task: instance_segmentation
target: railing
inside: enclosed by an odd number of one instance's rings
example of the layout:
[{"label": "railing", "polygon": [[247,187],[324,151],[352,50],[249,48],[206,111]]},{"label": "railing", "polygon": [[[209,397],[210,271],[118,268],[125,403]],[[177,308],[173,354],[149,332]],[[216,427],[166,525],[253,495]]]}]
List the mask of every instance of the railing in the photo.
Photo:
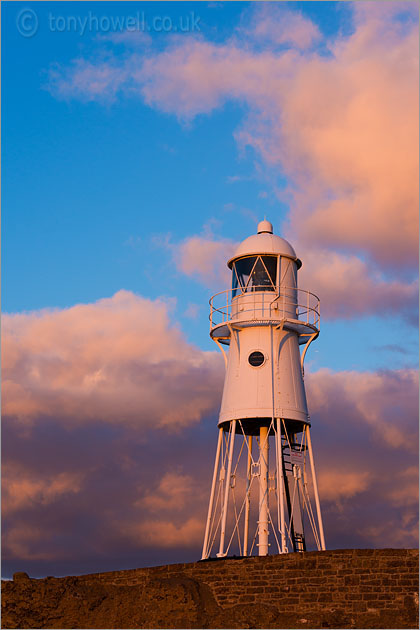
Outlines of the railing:
[{"label": "railing", "polygon": [[319,330],[320,316],[320,302],[318,297],[307,290],[284,286],[278,286],[268,289],[267,285],[261,286],[248,287],[246,291],[238,289],[229,289],[213,295],[209,301],[210,307],[210,330],[225,323],[245,320],[249,321],[256,320],[273,320],[290,319],[306,324]]}]

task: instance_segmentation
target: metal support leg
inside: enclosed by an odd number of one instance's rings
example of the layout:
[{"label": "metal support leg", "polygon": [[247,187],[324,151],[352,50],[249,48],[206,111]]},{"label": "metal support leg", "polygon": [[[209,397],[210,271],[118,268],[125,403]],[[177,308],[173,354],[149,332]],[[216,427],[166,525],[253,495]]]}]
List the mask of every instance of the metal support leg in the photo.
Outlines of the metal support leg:
[{"label": "metal support leg", "polygon": [[307,446],[308,446],[313,484],[315,499],[317,514],[321,545],[321,549],[324,550],[326,549],[321,511],[320,506],[318,491],[315,469],[312,448],[309,426],[306,426]]},{"label": "metal support leg", "polygon": [[250,490],[251,476],[252,454],[252,436],[248,436],[248,449],[247,472],[246,501],[245,506],[244,534],[244,541],[243,546],[244,550],[243,555],[247,557],[248,551],[248,542],[249,524],[250,502]]},{"label": "metal support leg", "polygon": [[277,428],[276,433],[276,457],[277,473],[278,495],[278,500],[280,507],[280,524],[281,546],[281,553],[286,553],[286,541],[285,520],[284,497],[284,485],[283,462],[281,435],[281,422],[280,418],[276,418],[276,424]]},{"label": "metal support leg", "polygon": [[209,557],[210,551],[208,548],[208,543],[210,527],[211,519],[213,508],[215,489],[219,464],[220,454],[223,436],[223,429],[219,428],[219,433],[216,453],[213,476],[209,504],[208,513],[205,532],[203,548],[202,553],[202,559],[205,559]]},{"label": "metal support leg", "polygon": [[231,421],[230,438],[228,461],[227,473],[225,481],[225,493],[223,507],[222,512],[221,527],[220,542],[219,553],[216,555],[219,557],[224,557],[224,544],[226,527],[227,513],[229,494],[231,473],[233,454],[233,450],[235,437],[236,425],[236,420]]},{"label": "metal support leg", "polygon": [[259,512],[259,556],[263,556],[268,555],[268,458],[269,454],[268,433],[268,427],[260,426],[260,489]]}]

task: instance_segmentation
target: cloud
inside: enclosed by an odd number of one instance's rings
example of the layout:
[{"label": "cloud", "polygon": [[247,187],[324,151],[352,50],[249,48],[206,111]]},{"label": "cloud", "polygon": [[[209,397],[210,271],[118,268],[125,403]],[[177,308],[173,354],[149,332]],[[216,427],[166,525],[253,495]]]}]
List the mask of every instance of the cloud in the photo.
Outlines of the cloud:
[{"label": "cloud", "polygon": [[[417,260],[418,190],[418,87],[417,22],[412,18],[413,8],[409,3],[382,13],[371,9],[356,9],[355,32],[332,42],[330,55],[302,54],[295,51],[256,51],[237,40],[218,45],[189,37],[174,40],[169,49],[145,57],[130,56],[117,71],[111,61],[91,62],[80,60],[52,80],[62,94],[92,98],[101,94],[107,97],[121,89],[137,90],[148,104],[186,119],[211,111],[231,98],[247,103],[250,113],[237,137],[239,142],[253,146],[267,163],[278,166],[293,182],[290,228],[294,236],[308,243],[366,253],[376,262],[388,266],[415,265]],[[252,33],[263,33],[269,28],[271,12],[279,9],[265,8],[257,12]],[[408,11],[403,27],[394,14]],[[289,11],[287,19],[301,21],[300,16]],[[270,30],[280,23],[277,16]]]},{"label": "cloud", "polygon": [[325,369],[307,375],[305,379],[312,426],[311,430],[319,488],[328,548],[340,548],[344,539],[348,547],[416,547],[418,543],[418,379],[416,370],[405,370],[366,372],[333,372]]},{"label": "cloud", "polygon": [[249,178],[245,176],[239,175],[234,175],[230,176],[227,176],[226,181],[228,183],[235,183],[243,181],[247,181]]},{"label": "cloud", "polygon": [[215,240],[210,237],[191,236],[179,243],[174,250],[174,260],[176,265],[179,270],[189,276],[195,277],[206,284],[212,285],[223,282],[223,286],[227,283],[229,283],[230,273],[226,263],[238,244],[228,239]]},{"label": "cloud", "polygon": [[[239,29],[239,34],[264,45],[289,45],[294,46],[300,49],[307,49],[314,42],[320,39],[320,33],[318,27],[309,19],[304,17],[301,13],[285,9],[284,6],[272,4],[270,5],[262,4],[256,6],[250,14],[250,20],[243,29]],[[245,15],[249,18],[249,13]]]},{"label": "cloud", "polygon": [[177,525],[171,520],[149,520],[142,523],[129,529],[130,534],[137,540],[140,538],[142,544],[155,545],[164,548],[168,548],[172,547],[179,548],[191,547],[196,548],[202,542],[203,534],[203,521],[196,518],[190,518],[185,521]]},{"label": "cloud", "polygon": [[18,558],[20,562],[35,561],[53,561],[55,555],[52,549],[48,551],[40,548],[45,540],[45,531],[30,524],[19,523],[12,528],[7,529],[3,534],[3,544],[8,553]]},{"label": "cloud", "polygon": [[155,245],[169,253],[177,270],[182,273],[197,280],[205,286],[211,288],[224,287],[227,283],[230,287],[230,271],[227,266],[227,261],[233,254],[238,244],[230,239],[214,237],[208,226],[204,226],[204,234],[190,236],[178,242],[172,242],[170,236],[159,237],[154,239]]},{"label": "cloud", "polygon": [[315,293],[321,299],[321,314],[327,319],[343,318],[348,319],[369,315],[380,317],[395,315],[403,317],[409,322],[417,326],[418,294],[418,282],[389,278],[356,256],[339,254],[337,252],[319,249],[306,251],[301,247],[305,254],[302,268],[299,274],[299,286]]},{"label": "cloud", "polygon": [[[327,250],[305,250],[304,246],[296,248],[299,256],[303,257],[303,266],[299,274],[299,287],[313,292],[320,298],[322,317],[328,320],[337,318],[350,319],[368,315],[387,317],[391,315],[403,316],[408,322],[417,325],[418,281],[407,282],[403,280],[389,279],[356,256],[345,255]],[[207,236],[193,235],[177,243],[163,242],[162,246],[169,249],[178,270],[195,279],[209,288],[229,288],[231,283],[231,274],[226,264],[228,259],[233,256],[237,243],[227,239],[220,239],[211,235]],[[305,255],[300,254],[301,249]]]},{"label": "cloud", "polygon": [[75,59],[69,68],[64,68],[59,64],[55,64],[49,69],[48,90],[56,97],[64,100],[76,98],[83,102],[98,101],[103,103],[115,101],[119,91],[126,88],[130,75],[129,68],[124,68],[112,57],[102,63],[90,62],[82,58]]},{"label": "cloud", "polygon": [[4,515],[37,504],[44,506],[55,502],[58,497],[71,493],[79,493],[84,475],[83,473],[76,473],[60,472],[51,476],[46,477],[29,475],[23,466],[11,465],[2,466],[2,510]]},{"label": "cloud", "polygon": [[[418,520],[416,520],[414,513],[414,518],[407,521],[406,519],[402,519],[401,527],[397,528],[394,535],[394,544],[396,548],[416,548],[418,537]],[[380,544],[379,548],[386,548],[388,545],[387,541],[389,540],[389,528],[395,528],[395,521],[389,520],[367,528],[362,531],[367,541],[375,540]],[[356,529],[359,534],[360,531],[360,527]]]},{"label": "cloud", "polygon": [[157,487],[153,491],[146,493],[139,504],[152,511],[167,510],[179,510],[184,508],[188,498],[191,494],[193,486],[193,480],[191,476],[171,472],[165,474],[160,481]]},{"label": "cloud", "polygon": [[[244,105],[243,124],[234,134],[240,146],[251,145],[269,168],[288,178],[288,186],[277,195],[291,207],[284,234],[302,253],[307,252],[310,263],[302,272],[315,282],[307,288],[323,295],[326,316],[355,316],[382,311],[396,313],[401,306],[404,317],[413,319],[412,307],[417,291],[413,278],[416,273],[418,256],[418,21],[415,3],[388,3],[385,10],[370,2],[352,3],[353,29],[349,34],[323,40],[324,49],[306,50],[320,36],[317,27],[298,12],[267,4],[245,12],[234,36],[218,44],[188,35],[168,39],[168,48],[143,55],[108,56],[90,60],[79,59],[69,66],[54,70],[50,85],[55,95],[78,98],[116,98],[118,94],[136,94],[151,106],[186,120],[211,111],[232,99]],[[204,281],[221,277],[215,261],[222,247],[211,238],[191,236],[178,246],[177,268]],[[267,44],[263,47],[258,42],[261,37]],[[289,37],[291,47],[283,46]]]},{"label": "cloud", "polygon": [[113,424],[126,423],[145,428],[165,426],[173,430],[198,422],[203,416],[216,410],[223,377],[222,363],[217,352],[204,352],[188,343],[177,326],[172,323],[169,305],[162,300],[149,300],[127,291],[120,291],[112,297],[90,304],[80,304],[64,310],[45,310],[24,314],[5,315],[3,321],[3,414],[25,422],[33,422],[44,416],[76,424],[98,419]]},{"label": "cloud", "polygon": [[398,483],[395,488],[392,489],[390,493],[390,501],[397,507],[417,506],[419,494],[419,471],[417,466],[411,466],[397,473],[397,479]]},{"label": "cloud", "polygon": [[347,472],[340,470],[331,471],[323,470],[318,480],[320,493],[324,501],[338,500],[344,498],[352,498],[357,494],[365,491],[369,485],[369,472],[359,472],[353,471]]},{"label": "cloud", "polygon": [[[3,419],[4,481],[10,488],[2,495],[6,505],[3,515],[3,556],[5,576],[22,569],[33,575],[67,574],[196,560],[200,555],[204,531],[217,436],[216,413],[210,422],[193,423],[175,434],[159,429],[144,432],[143,424],[125,423],[113,425],[101,420],[79,423],[57,421],[51,418],[40,418],[26,431],[11,417]],[[417,376],[415,370],[380,372],[335,372],[322,370],[305,376],[312,427],[311,432],[328,548],[398,546],[416,546],[417,482]],[[237,490],[242,486],[238,471]],[[220,390],[217,394],[217,406],[220,402]]]},{"label": "cloud", "polygon": [[[173,434],[160,430],[152,430],[145,434],[141,426],[121,425],[110,428],[106,422],[91,422],[91,426],[58,422],[50,419],[41,419],[31,427],[31,431],[21,431],[19,425],[9,417],[3,421],[4,469],[3,516],[3,575],[23,568],[34,575],[78,573],[125,566],[141,566],[169,561],[168,550],[178,553],[181,548],[191,554],[190,559],[196,559],[204,528],[203,516],[208,498],[208,473],[214,453],[200,426]],[[218,432],[214,417],[214,435]]]},{"label": "cloud", "polygon": [[140,537],[142,544],[153,545],[165,548],[172,547],[196,547],[202,542],[203,536],[203,521],[196,518],[190,518],[178,525],[174,524],[173,521],[155,520],[145,521],[138,526],[131,529],[132,535],[136,538]]},{"label": "cloud", "polygon": [[309,406],[313,413],[318,413],[322,409],[323,421],[334,429],[338,423],[349,423],[356,429],[364,428],[376,442],[385,444],[389,447],[417,453],[417,440],[407,440],[408,433],[415,437],[418,428],[414,420],[418,406],[418,382],[417,371],[413,369],[389,370],[374,372],[365,372],[349,371],[335,372],[324,368],[310,374],[306,377]]},{"label": "cloud", "polygon": [[201,307],[199,304],[193,303],[188,303],[186,310],[184,312],[184,316],[190,318],[188,319],[196,320],[199,318]]}]

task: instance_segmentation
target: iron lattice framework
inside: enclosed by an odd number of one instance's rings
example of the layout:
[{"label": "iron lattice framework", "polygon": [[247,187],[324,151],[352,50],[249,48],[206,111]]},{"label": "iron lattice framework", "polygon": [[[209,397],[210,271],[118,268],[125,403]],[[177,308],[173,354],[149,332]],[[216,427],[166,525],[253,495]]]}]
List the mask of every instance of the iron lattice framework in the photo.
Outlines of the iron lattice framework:
[{"label": "iron lattice framework", "polygon": [[[215,552],[218,557],[236,554],[243,556],[251,555],[259,545],[261,530],[266,531],[267,548],[273,543],[276,553],[286,553],[290,551],[305,551],[308,533],[317,550],[325,550],[325,544],[322,520],[317,490],[309,424],[303,425],[299,433],[293,433],[284,419],[272,419],[259,435],[252,435],[241,420],[234,420],[219,429],[219,434],[202,558],[207,559]],[[274,442],[273,466],[269,461],[269,441]],[[261,513],[267,513],[267,521],[263,523],[257,519]],[[315,507],[311,503],[310,488],[315,498]],[[268,533],[272,534],[272,543],[268,542]],[[254,458],[255,450],[259,455]]]}]

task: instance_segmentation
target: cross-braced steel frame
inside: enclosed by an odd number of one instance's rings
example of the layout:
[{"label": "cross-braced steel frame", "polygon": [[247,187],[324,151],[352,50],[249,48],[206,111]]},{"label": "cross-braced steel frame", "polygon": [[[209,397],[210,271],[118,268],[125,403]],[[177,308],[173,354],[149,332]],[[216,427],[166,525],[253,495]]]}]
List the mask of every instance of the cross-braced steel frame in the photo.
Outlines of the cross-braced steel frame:
[{"label": "cross-braced steel frame", "polygon": [[[310,531],[317,550],[325,550],[325,542],[312,448],[309,424],[302,423],[298,430],[285,419],[274,418],[264,423],[258,422],[257,431],[243,420],[233,420],[220,427],[216,453],[202,558],[207,560],[217,548],[217,557],[224,557],[236,550],[241,557],[251,555],[257,546],[259,555],[267,555],[269,551],[269,534],[273,535],[275,547],[278,553],[306,550],[306,530]],[[270,438],[274,444],[275,458],[270,468],[269,449]],[[315,512],[312,505],[311,493],[315,502]],[[254,438],[257,448],[253,445]]]}]

